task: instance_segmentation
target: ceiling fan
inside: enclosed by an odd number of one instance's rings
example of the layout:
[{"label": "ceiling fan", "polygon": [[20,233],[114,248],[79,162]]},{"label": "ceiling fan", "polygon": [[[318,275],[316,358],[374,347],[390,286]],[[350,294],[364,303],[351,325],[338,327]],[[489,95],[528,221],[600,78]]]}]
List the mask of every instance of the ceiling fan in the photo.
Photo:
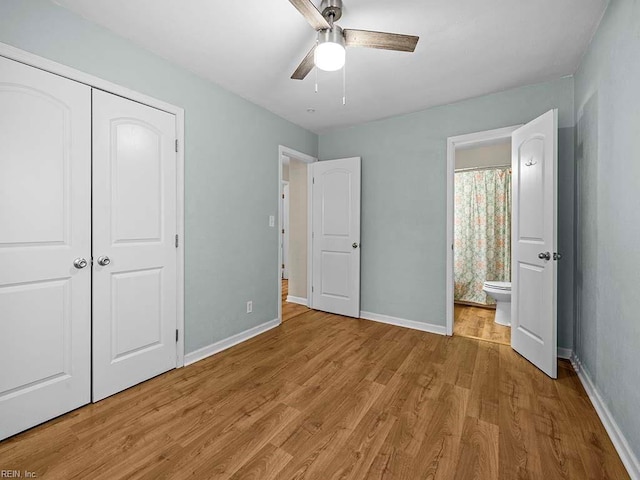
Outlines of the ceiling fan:
[{"label": "ceiling fan", "polygon": [[415,50],[419,37],[408,35],[361,30],[343,29],[335,24],[342,16],[342,0],[323,0],[319,9],[309,0],[289,0],[317,32],[317,43],[304,58],[291,77],[293,79],[300,80],[304,79],[314,66],[326,71],[337,71],[345,65],[345,47],[362,47],[411,52]]}]

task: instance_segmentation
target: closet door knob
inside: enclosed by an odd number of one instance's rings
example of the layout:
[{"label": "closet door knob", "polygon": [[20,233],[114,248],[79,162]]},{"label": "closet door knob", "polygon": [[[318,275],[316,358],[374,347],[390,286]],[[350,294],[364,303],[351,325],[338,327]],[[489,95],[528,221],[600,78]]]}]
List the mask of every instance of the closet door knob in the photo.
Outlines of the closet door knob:
[{"label": "closet door knob", "polygon": [[100,256],[97,261],[98,261],[98,264],[102,266],[106,266],[110,264],[111,261],[108,256]]},{"label": "closet door knob", "polygon": [[85,258],[76,258],[73,262],[74,267],[77,269],[81,269],[86,267],[88,263]]},{"label": "closet door knob", "polygon": [[538,254],[538,258],[541,259],[547,260],[547,261],[551,259],[551,255],[550,252],[542,252]]}]

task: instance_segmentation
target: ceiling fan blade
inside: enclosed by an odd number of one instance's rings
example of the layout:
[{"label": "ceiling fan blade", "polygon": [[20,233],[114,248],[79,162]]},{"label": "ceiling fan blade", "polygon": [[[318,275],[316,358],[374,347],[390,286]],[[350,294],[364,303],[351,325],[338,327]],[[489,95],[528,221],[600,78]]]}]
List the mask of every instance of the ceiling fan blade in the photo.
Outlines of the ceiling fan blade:
[{"label": "ceiling fan blade", "polygon": [[314,67],[314,52],[316,47],[315,44],[305,57],[292,75],[290,79],[303,80]]},{"label": "ceiling fan blade", "polygon": [[347,46],[354,47],[362,47],[382,49],[398,51],[411,52],[415,50],[419,37],[415,36],[382,32],[360,30],[344,29],[345,42]]},{"label": "ceiling fan blade", "polygon": [[289,0],[292,5],[297,9],[315,30],[330,29],[331,27],[327,20],[322,15],[320,12],[310,0]]}]

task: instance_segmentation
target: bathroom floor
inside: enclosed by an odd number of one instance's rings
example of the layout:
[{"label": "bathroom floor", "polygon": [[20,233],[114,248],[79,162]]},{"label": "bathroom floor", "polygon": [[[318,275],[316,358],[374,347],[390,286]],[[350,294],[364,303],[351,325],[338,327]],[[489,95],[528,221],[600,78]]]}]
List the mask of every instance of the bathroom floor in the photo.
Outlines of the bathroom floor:
[{"label": "bathroom floor", "polygon": [[454,309],[454,335],[489,341],[495,343],[510,345],[511,341],[510,335],[511,331],[510,327],[505,327],[494,322],[495,313],[494,309],[455,304]]}]

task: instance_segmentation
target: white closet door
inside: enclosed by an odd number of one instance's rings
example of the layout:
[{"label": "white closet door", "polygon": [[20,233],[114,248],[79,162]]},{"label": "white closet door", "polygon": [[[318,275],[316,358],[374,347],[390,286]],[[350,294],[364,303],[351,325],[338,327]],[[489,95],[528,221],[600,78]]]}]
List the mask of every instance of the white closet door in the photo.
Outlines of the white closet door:
[{"label": "white closet door", "polygon": [[[0,57],[0,440],[90,402],[90,259],[91,91],[89,87]],[[81,259],[87,259],[85,268],[74,268],[74,259],[82,267]]]},{"label": "white closet door", "polygon": [[176,123],[174,115],[94,89],[93,97],[93,401],[99,400],[176,367],[176,326],[177,322],[176,283],[176,155],[175,151]]}]

